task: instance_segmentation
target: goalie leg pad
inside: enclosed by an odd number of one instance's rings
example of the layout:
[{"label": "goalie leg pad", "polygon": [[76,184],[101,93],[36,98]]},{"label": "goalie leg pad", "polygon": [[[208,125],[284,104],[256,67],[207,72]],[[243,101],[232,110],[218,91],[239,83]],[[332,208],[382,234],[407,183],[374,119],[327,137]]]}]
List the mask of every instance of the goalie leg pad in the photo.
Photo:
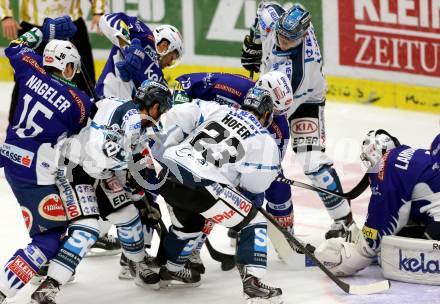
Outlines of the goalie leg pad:
[{"label": "goalie leg pad", "polygon": [[420,284],[440,285],[440,241],[418,239],[393,236],[384,236],[382,240],[381,255],[381,261],[384,277],[398,281]]},{"label": "goalie leg pad", "polygon": [[132,204],[131,204],[110,214],[107,217],[112,223],[116,225],[118,238],[120,242],[125,256],[130,260],[136,262],[141,262],[145,256],[144,245],[144,238],[143,229],[139,213],[136,207]]},{"label": "goalie leg pad", "polygon": [[258,278],[263,277],[265,273],[267,264],[267,225],[260,212],[257,217],[248,225],[242,229],[239,235],[237,246],[237,252],[236,256],[237,260],[237,264],[245,265],[248,273]]},{"label": "goalie leg pad", "polygon": [[68,237],[64,239],[63,243],[56,256],[49,264],[48,276],[53,278],[62,285],[67,283],[73,274],[86,253],[92,245],[96,242],[99,237],[99,227],[97,219],[89,218],[87,219],[80,219],[69,225]]}]

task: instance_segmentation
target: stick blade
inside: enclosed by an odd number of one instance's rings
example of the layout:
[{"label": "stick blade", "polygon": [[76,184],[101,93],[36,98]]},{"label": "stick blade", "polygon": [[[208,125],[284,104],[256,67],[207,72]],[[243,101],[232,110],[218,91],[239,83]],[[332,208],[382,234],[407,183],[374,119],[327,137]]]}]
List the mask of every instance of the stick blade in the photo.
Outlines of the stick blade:
[{"label": "stick blade", "polygon": [[354,285],[350,284],[348,293],[354,295],[366,295],[378,293],[383,292],[389,289],[391,285],[391,284],[388,280],[385,280],[381,281],[365,285]]}]

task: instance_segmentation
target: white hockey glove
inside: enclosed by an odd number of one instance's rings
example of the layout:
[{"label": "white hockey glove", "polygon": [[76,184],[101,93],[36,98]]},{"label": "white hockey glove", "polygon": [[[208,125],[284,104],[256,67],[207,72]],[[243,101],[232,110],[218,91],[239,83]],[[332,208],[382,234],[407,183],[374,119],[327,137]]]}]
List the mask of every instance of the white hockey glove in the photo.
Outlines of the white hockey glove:
[{"label": "white hockey glove", "polygon": [[370,265],[375,254],[368,246],[368,245],[363,237],[359,237],[357,243],[351,243],[347,242],[342,238],[336,238],[328,239],[317,248],[314,254],[331,272],[337,276],[347,276],[352,275]]}]

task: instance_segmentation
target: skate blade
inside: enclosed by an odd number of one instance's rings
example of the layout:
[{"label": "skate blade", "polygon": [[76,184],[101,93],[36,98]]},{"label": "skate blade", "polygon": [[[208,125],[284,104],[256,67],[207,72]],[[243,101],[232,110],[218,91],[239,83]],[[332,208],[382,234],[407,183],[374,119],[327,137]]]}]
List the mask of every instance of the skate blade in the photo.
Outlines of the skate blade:
[{"label": "skate blade", "polygon": [[135,281],[136,286],[143,288],[143,289],[158,290],[161,288],[160,282],[159,282],[152,284],[146,284],[142,281],[137,279],[133,280]]},{"label": "skate blade", "polygon": [[122,249],[110,250],[106,250],[98,248],[91,248],[87,253],[85,256],[86,258],[89,257],[95,257],[108,256],[117,255],[121,253],[122,251]]},{"label": "skate blade", "polygon": [[284,303],[282,298],[281,296],[277,296],[268,299],[262,298],[250,298],[246,297],[246,304],[282,304]]},{"label": "skate blade", "polygon": [[180,281],[174,280],[161,280],[160,282],[160,286],[161,288],[170,289],[190,288],[192,288],[197,287],[201,285],[201,281],[193,283],[184,283]]}]

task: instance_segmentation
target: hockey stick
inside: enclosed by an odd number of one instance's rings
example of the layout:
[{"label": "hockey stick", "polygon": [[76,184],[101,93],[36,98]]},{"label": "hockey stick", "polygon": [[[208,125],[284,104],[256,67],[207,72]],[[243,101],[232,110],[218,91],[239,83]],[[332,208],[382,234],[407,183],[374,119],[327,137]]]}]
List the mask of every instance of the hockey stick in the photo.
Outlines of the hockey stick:
[{"label": "hockey stick", "polygon": [[235,266],[235,255],[227,254],[217,251],[212,245],[209,240],[207,238],[205,244],[211,257],[216,261],[220,262],[221,264],[221,268],[223,271],[227,271],[233,269]]},{"label": "hockey stick", "polygon": [[346,283],[341,280],[332,273],[325,265],[320,262],[310,250],[308,246],[304,246],[301,242],[289,233],[286,229],[282,228],[278,222],[265,210],[261,207],[256,208],[262,213],[264,217],[274,225],[284,236],[288,241],[291,248],[295,251],[295,248],[297,248],[310,258],[311,258],[316,265],[318,267],[336,284],[345,292],[349,294],[358,295],[365,295],[377,293],[385,291],[390,288],[390,282],[387,280],[385,280],[374,283],[363,285],[355,285]]},{"label": "hockey stick", "polygon": [[306,189],[325,193],[345,199],[352,200],[356,198],[365,191],[369,184],[368,177],[366,173],[361,180],[351,191],[344,193],[340,193],[329,190],[319,187],[311,185],[297,181],[286,178],[280,175],[276,179],[276,181],[293,186],[295,186]]}]

